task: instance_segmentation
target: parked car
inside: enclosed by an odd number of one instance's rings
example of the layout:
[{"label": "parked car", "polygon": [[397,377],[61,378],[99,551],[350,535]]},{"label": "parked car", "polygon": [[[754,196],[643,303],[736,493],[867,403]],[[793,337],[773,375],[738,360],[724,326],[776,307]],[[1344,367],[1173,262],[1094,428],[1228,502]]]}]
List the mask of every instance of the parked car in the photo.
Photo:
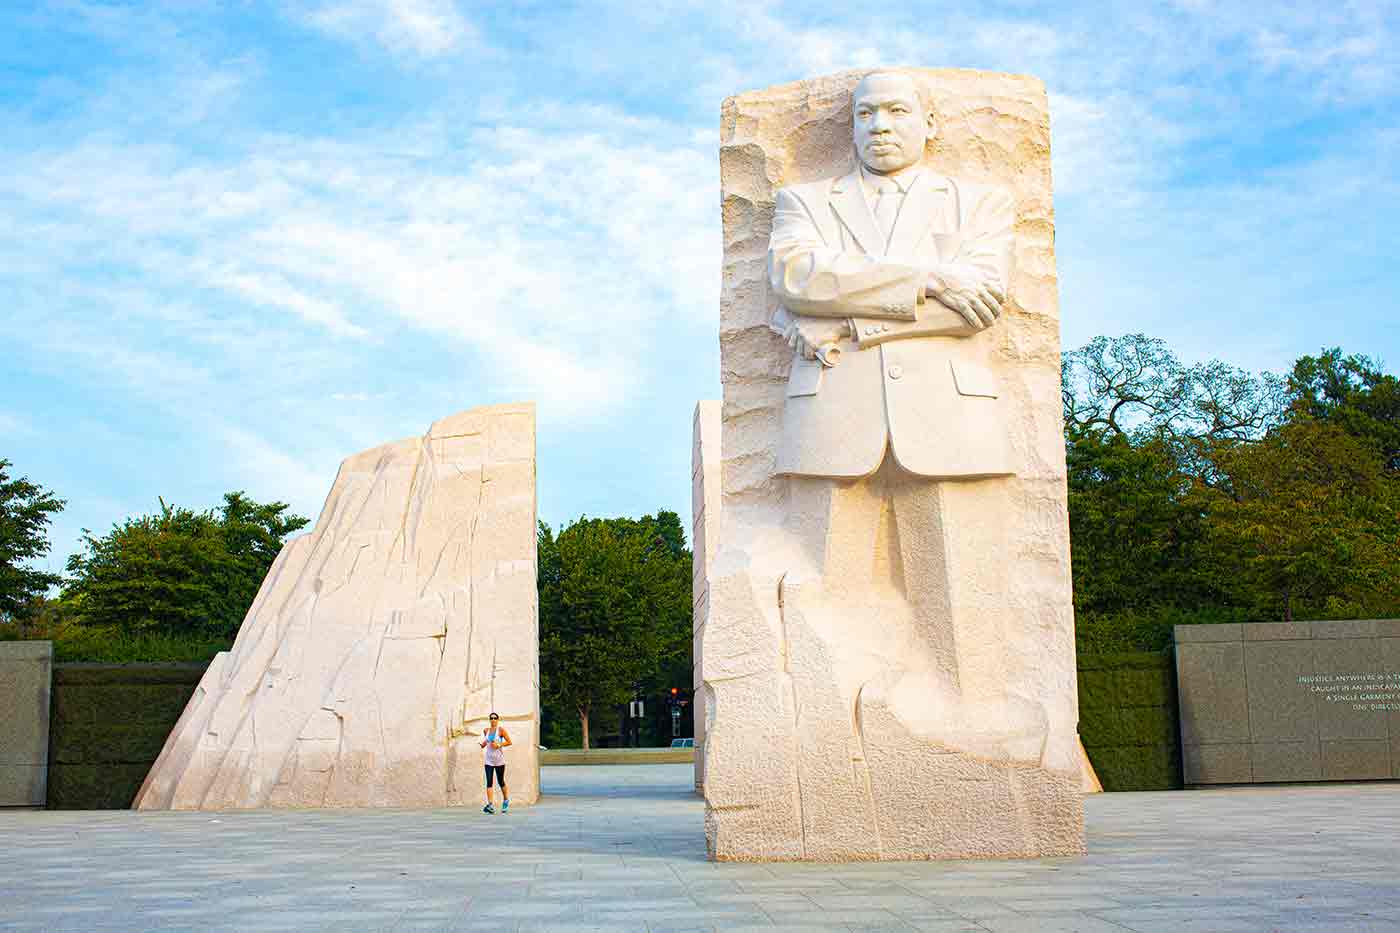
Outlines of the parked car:
[{"label": "parked car", "polygon": [[694,748],[694,738],[677,738],[673,739],[670,747],[674,749],[687,748]]}]

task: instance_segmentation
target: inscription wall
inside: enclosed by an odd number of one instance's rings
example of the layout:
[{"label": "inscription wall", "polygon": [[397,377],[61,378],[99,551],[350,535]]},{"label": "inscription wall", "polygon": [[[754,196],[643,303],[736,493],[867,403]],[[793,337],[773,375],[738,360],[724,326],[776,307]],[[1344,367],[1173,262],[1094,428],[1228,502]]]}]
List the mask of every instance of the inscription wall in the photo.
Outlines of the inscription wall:
[{"label": "inscription wall", "polygon": [[1380,620],[1177,626],[1175,632],[1184,780],[1185,784],[1255,783],[1400,779],[1400,620]]},{"label": "inscription wall", "polygon": [[47,641],[0,641],[0,807],[41,807],[45,806],[49,739],[49,715],[52,657],[52,643]]}]

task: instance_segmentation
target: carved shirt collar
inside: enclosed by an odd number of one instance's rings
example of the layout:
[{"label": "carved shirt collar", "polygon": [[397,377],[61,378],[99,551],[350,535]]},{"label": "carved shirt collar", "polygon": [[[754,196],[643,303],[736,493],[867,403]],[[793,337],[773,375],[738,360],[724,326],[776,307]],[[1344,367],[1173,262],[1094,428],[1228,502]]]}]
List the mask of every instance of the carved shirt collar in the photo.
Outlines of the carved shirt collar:
[{"label": "carved shirt collar", "polygon": [[859,172],[864,189],[871,198],[891,182],[898,188],[899,194],[907,194],[910,188],[923,172],[924,168],[920,161],[895,173],[884,175],[878,174],[869,170],[863,163],[859,164]]}]

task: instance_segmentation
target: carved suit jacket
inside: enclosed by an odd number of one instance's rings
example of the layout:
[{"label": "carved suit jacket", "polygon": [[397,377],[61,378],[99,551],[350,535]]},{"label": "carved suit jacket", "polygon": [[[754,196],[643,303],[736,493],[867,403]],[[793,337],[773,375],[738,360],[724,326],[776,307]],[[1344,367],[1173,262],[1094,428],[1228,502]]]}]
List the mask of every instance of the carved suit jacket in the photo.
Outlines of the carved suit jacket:
[{"label": "carved suit jacket", "polygon": [[838,344],[843,354],[832,369],[794,355],[784,410],[777,473],[829,477],[861,477],[878,470],[889,445],[900,467],[915,474],[935,478],[972,478],[1012,474],[1002,394],[990,361],[995,326],[979,332],[935,300],[922,297],[929,266],[940,261],[973,265],[1004,289],[1009,281],[1014,205],[1008,190],[953,180],[924,169],[908,189],[887,246],[867,202],[858,172],[780,189],[768,254],[769,286],[781,303],[771,325],[781,333],[793,316],[850,320],[854,334]]}]

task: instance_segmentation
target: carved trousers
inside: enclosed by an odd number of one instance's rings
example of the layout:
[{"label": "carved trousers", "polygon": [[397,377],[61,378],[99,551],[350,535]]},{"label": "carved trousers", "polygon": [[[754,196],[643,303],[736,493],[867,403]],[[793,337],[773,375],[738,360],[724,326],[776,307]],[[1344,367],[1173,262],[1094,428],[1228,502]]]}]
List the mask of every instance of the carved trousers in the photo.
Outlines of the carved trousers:
[{"label": "carved trousers", "polygon": [[1011,548],[1006,538],[1007,479],[939,481],[905,472],[888,451],[880,468],[869,476],[853,480],[789,476],[788,527],[821,575],[828,593],[855,593],[863,587],[891,588],[907,606],[914,656],[907,659],[908,666],[936,673],[966,698],[999,694],[1005,682],[1005,659],[1001,651],[1009,592],[1003,561]]}]

